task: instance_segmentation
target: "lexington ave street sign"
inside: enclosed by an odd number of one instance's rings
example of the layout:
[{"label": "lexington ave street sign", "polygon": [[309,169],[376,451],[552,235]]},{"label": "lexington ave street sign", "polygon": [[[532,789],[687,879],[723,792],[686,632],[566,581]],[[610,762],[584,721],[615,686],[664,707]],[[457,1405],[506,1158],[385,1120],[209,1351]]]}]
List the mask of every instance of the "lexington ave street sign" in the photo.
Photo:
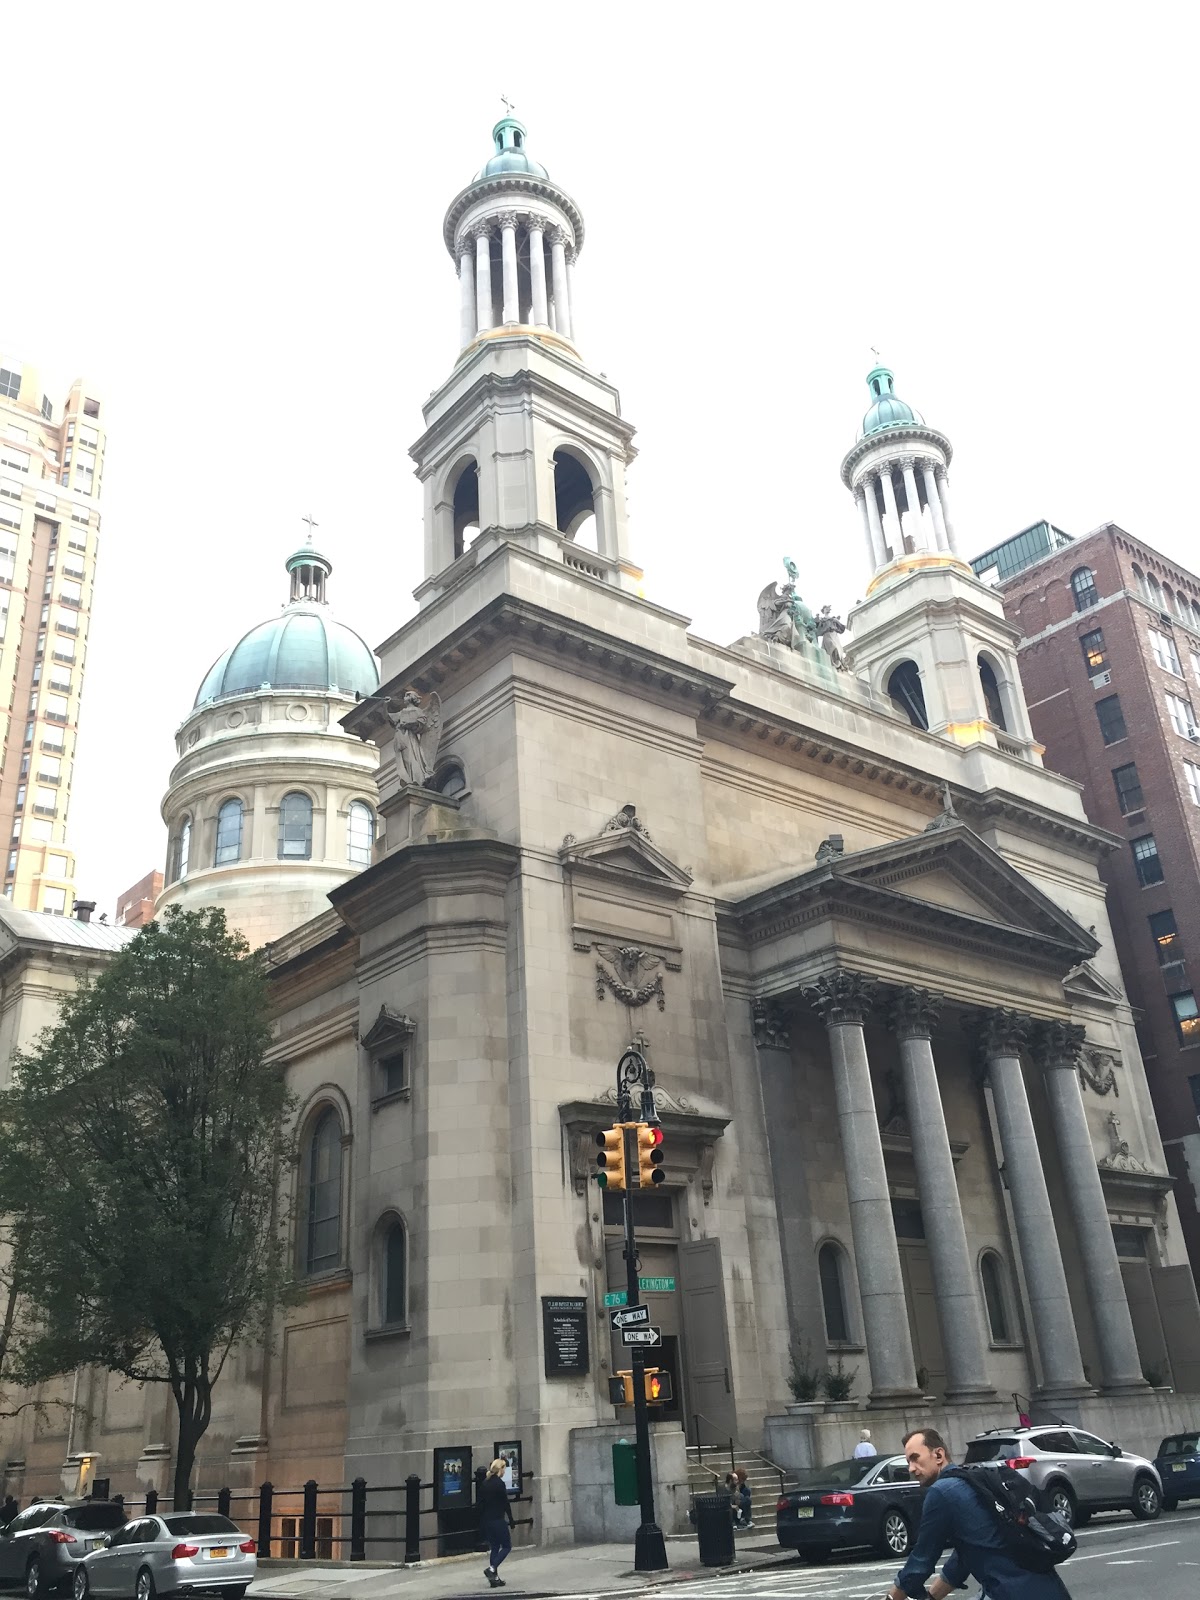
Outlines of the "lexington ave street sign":
[{"label": "lexington ave street sign", "polygon": [[662,1338],[660,1329],[656,1327],[621,1329],[622,1342],[623,1346],[657,1346],[661,1344]]},{"label": "lexington ave street sign", "polygon": [[610,1324],[613,1331],[620,1331],[626,1328],[641,1325],[648,1325],[650,1320],[650,1310],[647,1306],[638,1305],[624,1309],[615,1310],[610,1313]]}]

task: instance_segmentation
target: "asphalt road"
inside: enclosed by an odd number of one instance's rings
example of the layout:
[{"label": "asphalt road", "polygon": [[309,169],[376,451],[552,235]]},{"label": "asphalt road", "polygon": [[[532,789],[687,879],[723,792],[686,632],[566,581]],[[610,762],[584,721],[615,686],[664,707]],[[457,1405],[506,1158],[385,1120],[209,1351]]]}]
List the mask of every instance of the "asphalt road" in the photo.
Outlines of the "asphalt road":
[{"label": "asphalt road", "polygon": [[[1200,1507],[1190,1510],[1186,1505],[1176,1513],[1165,1513],[1155,1522],[1139,1523],[1126,1515],[1099,1517],[1079,1533],[1079,1550],[1060,1570],[1073,1600],[1194,1600],[1200,1593]],[[763,1572],[702,1579],[624,1592],[629,1600],[879,1600],[896,1572],[896,1563],[848,1556],[835,1565],[815,1566],[789,1564]],[[972,1600],[978,1591],[973,1584],[963,1593]]]}]

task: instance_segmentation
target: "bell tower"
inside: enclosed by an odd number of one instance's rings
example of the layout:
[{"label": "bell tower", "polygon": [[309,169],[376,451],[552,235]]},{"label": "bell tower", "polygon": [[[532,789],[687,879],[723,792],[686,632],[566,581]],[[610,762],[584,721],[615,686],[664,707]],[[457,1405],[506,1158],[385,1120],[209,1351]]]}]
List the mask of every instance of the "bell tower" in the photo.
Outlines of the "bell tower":
[{"label": "bell tower", "polygon": [[459,355],[450,376],[425,404],[426,431],[411,450],[425,493],[424,575],[415,595],[423,606],[447,590],[501,541],[520,542],[593,578],[636,591],[642,574],[629,558],[624,469],[634,456],[633,429],[621,418],[618,391],[586,365],[578,350],[573,271],[584,242],[584,217],[573,199],[528,152],[526,127],[509,113],[493,128],[493,153],[475,178],[453,200],[444,218],[443,237],[460,282]]},{"label": "bell tower", "polygon": [[914,726],[962,745],[985,745],[1040,765],[1040,748],[1034,742],[1017,666],[1017,630],[1006,621],[1001,603],[961,558],[949,508],[948,469],[953,453],[950,441],[896,394],[893,372],[879,363],[866,375],[871,401],[856,442],[842,462],[841,477],[859,506],[871,574],[864,601],[848,617],[854,640],[846,649],[848,662]]}]

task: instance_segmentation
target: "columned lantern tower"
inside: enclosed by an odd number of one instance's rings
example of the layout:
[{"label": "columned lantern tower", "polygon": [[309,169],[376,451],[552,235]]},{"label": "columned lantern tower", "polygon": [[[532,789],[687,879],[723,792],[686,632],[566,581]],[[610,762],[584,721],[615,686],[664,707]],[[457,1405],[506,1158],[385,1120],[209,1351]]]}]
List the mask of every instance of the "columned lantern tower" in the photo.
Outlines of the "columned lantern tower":
[{"label": "columned lantern tower", "polygon": [[529,153],[524,124],[508,114],[493,129],[494,154],[452,202],[443,221],[443,239],[460,278],[459,356],[450,376],[424,406],[427,429],[411,450],[425,491],[425,556],[423,581],[415,593],[423,607],[451,587],[501,542],[519,542],[592,578],[636,591],[642,574],[629,558],[625,488],[625,466],[634,458],[633,429],[622,419],[616,389],[584,363],[578,349],[573,273],[584,239],[584,218],[576,203]]}]

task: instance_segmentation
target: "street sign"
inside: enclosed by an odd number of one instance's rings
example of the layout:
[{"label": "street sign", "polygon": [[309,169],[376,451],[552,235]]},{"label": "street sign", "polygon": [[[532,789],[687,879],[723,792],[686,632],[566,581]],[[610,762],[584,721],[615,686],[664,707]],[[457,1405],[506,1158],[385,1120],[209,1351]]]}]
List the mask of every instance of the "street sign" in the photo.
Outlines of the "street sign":
[{"label": "street sign", "polygon": [[610,1324],[613,1331],[619,1331],[623,1328],[641,1325],[648,1325],[650,1320],[650,1311],[647,1306],[637,1305],[626,1309],[615,1310],[610,1312]]},{"label": "street sign", "polygon": [[627,1328],[622,1330],[622,1342],[624,1346],[659,1346],[662,1342],[661,1330],[655,1327],[645,1328]]},{"label": "street sign", "polygon": [[[644,1293],[673,1293],[676,1289],[676,1278],[671,1277],[639,1277],[640,1291]],[[605,1308],[624,1306],[627,1302],[627,1292],[623,1290],[605,1292],[604,1303]]]}]

